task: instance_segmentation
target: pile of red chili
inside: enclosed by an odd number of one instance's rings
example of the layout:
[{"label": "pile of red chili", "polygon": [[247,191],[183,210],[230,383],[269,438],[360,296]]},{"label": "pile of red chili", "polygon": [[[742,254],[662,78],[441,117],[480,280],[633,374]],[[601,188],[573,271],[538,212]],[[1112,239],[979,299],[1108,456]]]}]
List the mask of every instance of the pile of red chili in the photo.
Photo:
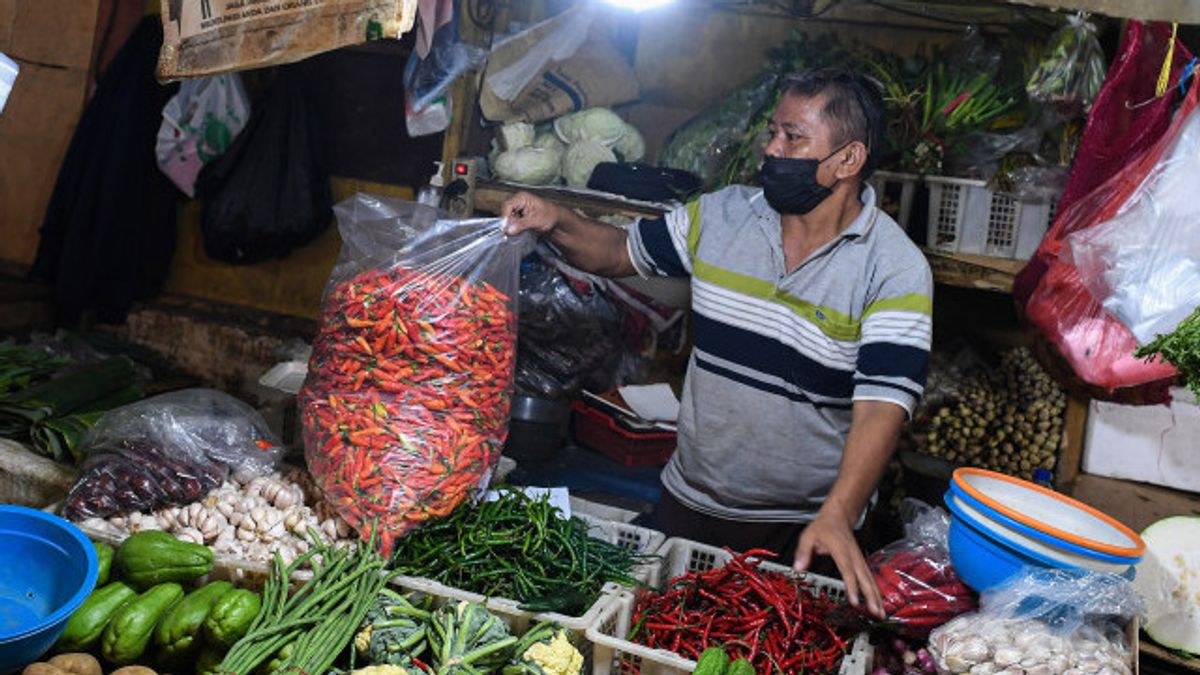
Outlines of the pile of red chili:
[{"label": "pile of red chili", "polygon": [[976,609],[975,594],[959,579],[942,549],[935,552],[924,551],[919,547],[877,551],[868,560],[884,602],[884,610],[889,620],[896,623],[902,634],[912,637],[925,637],[935,628],[962,614]]},{"label": "pile of red chili", "polygon": [[396,268],[370,271],[330,287],[323,304],[320,333],[315,341],[306,384],[301,394],[307,465],[341,516],[364,535],[378,521],[381,552],[390,554],[395,539],[431,518],[446,516],[459,505],[498,459],[507,431],[514,356],[515,321],[506,296],[489,284],[451,275]]},{"label": "pile of red chili", "polygon": [[829,621],[831,613],[844,605],[843,601],[831,597],[800,578],[759,568],[759,559],[775,553],[756,549],[737,555],[722,567],[682,575],[672,580],[663,592],[646,591],[639,596],[632,619],[631,640],[647,646],[669,650],[694,660],[708,647],[723,647],[731,659],[747,658],[759,673],[832,673],[837,671],[853,637],[848,630]]}]

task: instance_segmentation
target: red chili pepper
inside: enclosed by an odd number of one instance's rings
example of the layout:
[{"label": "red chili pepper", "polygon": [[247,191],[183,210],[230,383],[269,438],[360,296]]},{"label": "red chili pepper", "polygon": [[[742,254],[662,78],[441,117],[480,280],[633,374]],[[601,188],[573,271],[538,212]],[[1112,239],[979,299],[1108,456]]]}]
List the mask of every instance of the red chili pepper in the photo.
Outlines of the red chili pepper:
[{"label": "red chili pepper", "polygon": [[398,269],[369,271],[331,287],[322,306],[322,332],[314,342],[309,381],[302,394],[307,462],[341,515],[364,535],[375,517],[380,519],[380,548],[387,554],[396,538],[429,518],[441,517],[460,504],[498,457],[506,429],[514,352],[515,324],[505,296],[486,283],[469,283],[455,276]]}]

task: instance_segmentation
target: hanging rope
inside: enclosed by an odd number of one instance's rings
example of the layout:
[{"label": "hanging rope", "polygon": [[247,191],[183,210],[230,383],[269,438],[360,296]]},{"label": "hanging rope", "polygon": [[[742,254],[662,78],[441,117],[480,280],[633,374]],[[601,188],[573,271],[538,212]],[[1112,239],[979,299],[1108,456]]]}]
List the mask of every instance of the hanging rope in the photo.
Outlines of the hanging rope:
[{"label": "hanging rope", "polygon": [[1173,22],[1171,36],[1165,60],[1162,67],[1157,84],[1156,91],[1156,97],[1163,97],[1170,85],[1169,80],[1172,66],[1177,35],[1178,23]]}]

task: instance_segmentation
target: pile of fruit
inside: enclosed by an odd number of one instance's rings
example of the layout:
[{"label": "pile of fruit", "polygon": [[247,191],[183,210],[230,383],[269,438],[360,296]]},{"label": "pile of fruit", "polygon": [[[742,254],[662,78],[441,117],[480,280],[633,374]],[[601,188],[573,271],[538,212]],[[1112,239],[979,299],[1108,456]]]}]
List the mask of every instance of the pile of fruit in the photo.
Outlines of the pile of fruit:
[{"label": "pile of fruit", "polygon": [[1018,348],[1002,352],[998,368],[968,374],[958,383],[956,396],[946,401],[924,420],[927,430],[922,451],[958,464],[986,468],[1031,480],[1036,469],[1053,469],[1062,438],[1066,397],[1064,392],[1037,363],[1028,349]]}]

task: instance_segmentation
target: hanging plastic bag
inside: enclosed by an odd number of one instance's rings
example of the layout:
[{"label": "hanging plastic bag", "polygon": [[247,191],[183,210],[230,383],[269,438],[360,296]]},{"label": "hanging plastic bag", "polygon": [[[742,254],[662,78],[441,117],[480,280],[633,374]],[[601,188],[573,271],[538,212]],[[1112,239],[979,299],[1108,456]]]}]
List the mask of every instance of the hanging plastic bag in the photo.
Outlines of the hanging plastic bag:
[{"label": "hanging plastic bag", "polygon": [[248,121],[250,114],[249,101],[239,74],[232,73],[223,75],[185,80],[163,110],[163,121],[158,132],[156,155],[159,168],[189,197],[194,197],[197,176],[204,165],[223,154]]},{"label": "hanging plastic bag", "polygon": [[[1128,21],[1122,42],[1107,78],[1090,111],[1088,124],[1083,133],[1067,185],[1059,199],[1056,218],[1038,250],[1014,281],[1013,294],[1017,307],[1025,308],[1036,286],[1060,253],[1063,241],[1070,233],[1087,225],[1087,221],[1069,222],[1064,218],[1076,202],[1087,196],[1116,174],[1124,169],[1131,159],[1140,156],[1154,145],[1166,131],[1173,117],[1175,99],[1173,95],[1156,97],[1156,86],[1171,39],[1170,25]],[[1181,42],[1175,41],[1168,81],[1177,82],[1191,55]]]},{"label": "hanging plastic bag", "polygon": [[1069,236],[1062,255],[1079,269],[1082,282],[1096,299],[1128,328],[1142,345],[1150,342],[1156,335],[1169,333],[1200,304],[1200,201],[1196,200],[1197,177],[1200,173],[1200,112],[1193,110],[1187,117],[1178,135],[1136,190],[1123,205],[1115,218]]},{"label": "hanging plastic bag", "polygon": [[1102,48],[1096,36],[1096,27],[1081,14],[1067,16],[1067,23],[1051,37],[1046,50],[1026,84],[1026,91],[1030,99],[1050,106],[1065,119],[1072,119],[1086,114],[1104,82],[1106,67]]},{"label": "hanging plastic bag", "polygon": [[318,121],[306,98],[300,72],[281,67],[262,105],[226,153],[202,168],[196,191],[205,199],[202,226],[206,254],[213,259],[234,264],[249,264],[286,256],[293,248],[308,243],[328,228],[331,219],[329,178],[325,169]]},{"label": "hanging plastic bag", "polygon": [[618,384],[613,379],[627,350],[621,340],[621,318],[618,310],[598,286],[589,282],[585,275],[570,277],[548,260],[553,254],[539,250],[539,255],[530,257],[521,265],[519,345],[516,381],[517,392],[552,399],[567,399],[577,395],[584,388],[596,391],[605,391]]},{"label": "hanging plastic bag", "polygon": [[1133,653],[1125,637],[1127,623],[1142,612],[1142,603],[1129,582],[1120,577],[1077,570],[1026,568],[1009,582],[982,595],[980,612],[962,615],[934,631],[929,638],[929,649],[939,673],[998,673],[1015,672],[1055,674],[1062,673],[1132,673]]},{"label": "hanging plastic bag", "polygon": [[165,506],[177,506],[199,501],[232,472],[240,476],[264,475],[273,471],[286,450],[275,439],[263,417],[247,404],[221,392],[209,389],[186,389],[153,397],[106,412],[88,433],[81,446],[86,457],[75,484],[64,503],[64,517],[74,521],[120,513],[153,511]]},{"label": "hanging plastic bag", "polygon": [[440,220],[438,211],[422,205],[360,194],[335,206],[343,247],[326,289],[306,382],[299,396],[308,468],[342,518],[367,539],[376,525],[381,552],[390,553],[396,538],[433,519],[445,516],[487,482],[506,439],[513,383],[519,262],[533,245],[529,236],[507,237],[500,231],[500,219]]},{"label": "hanging plastic bag", "polygon": [[2,112],[7,102],[7,100],[12,90],[15,85],[15,81],[19,72],[19,67],[17,63],[2,53],[0,53],[0,112]]},{"label": "hanging plastic bag", "polygon": [[416,111],[427,108],[447,91],[452,83],[467,70],[481,66],[488,53],[482,48],[463,43],[459,37],[457,17],[436,30],[429,53],[422,59],[415,50],[407,60],[403,80],[407,98],[411,96],[411,108]]},{"label": "hanging plastic bag", "polygon": [[[1185,99],[1173,123],[1147,145],[1145,135],[1123,135],[1113,141],[1142,152],[1123,157],[1121,167],[1088,194],[1060,212],[1030,264],[1023,270],[1013,291],[1016,296],[1025,284],[1031,284],[1025,311],[1027,320],[1056,347],[1078,376],[1087,383],[1107,390],[1156,384],[1147,394],[1153,400],[1166,395],[1166,388],[1156,386],[1175,376],[1177,370],[1164,363],[1148,363],[1133,356],[1138,342],[1129,329],[1105,309],[1090,292],[1069,255],[1061,255],[1068,236],[1115,218],[1153,169],[1168,147],[1178,139],[1189,114],[1196,105],[1198,91],[1193,88]],[[1077,181],[1093,180],[1096,172],[1107,170],[1107,155],[1094,148],[1099,141],[1090,135],[1094,127],[1103,128],[1115,118],[1125,119],[1126,96],[1138,94],[1131,80],[1139,71],[1119,62],[1092,110],[1092,120],[1081,146],[1090,148],[1086,154],[1082,148],[1063,199],[1067,199]],[[1126,45],[1134,56],[1142,52],[1129,46],[1141,44],[1141,30],[1137,22],[1131,22]],[[1161,60],[1161,52],[1156,59],[1141,55],[1142,60]]]},{"label": "hanging plastic bag", "polygon": [[976,609],[975,595],[960,579],[951,564],[947,544],[949,518],[945,511],[914,500],[906,500],[904,506],[907,511],[905,537],[872,554],[867,561],[883,598],[887,620],[896,624],[903,635],[914,638],[924,637],[933,629],[962,614]]}]

